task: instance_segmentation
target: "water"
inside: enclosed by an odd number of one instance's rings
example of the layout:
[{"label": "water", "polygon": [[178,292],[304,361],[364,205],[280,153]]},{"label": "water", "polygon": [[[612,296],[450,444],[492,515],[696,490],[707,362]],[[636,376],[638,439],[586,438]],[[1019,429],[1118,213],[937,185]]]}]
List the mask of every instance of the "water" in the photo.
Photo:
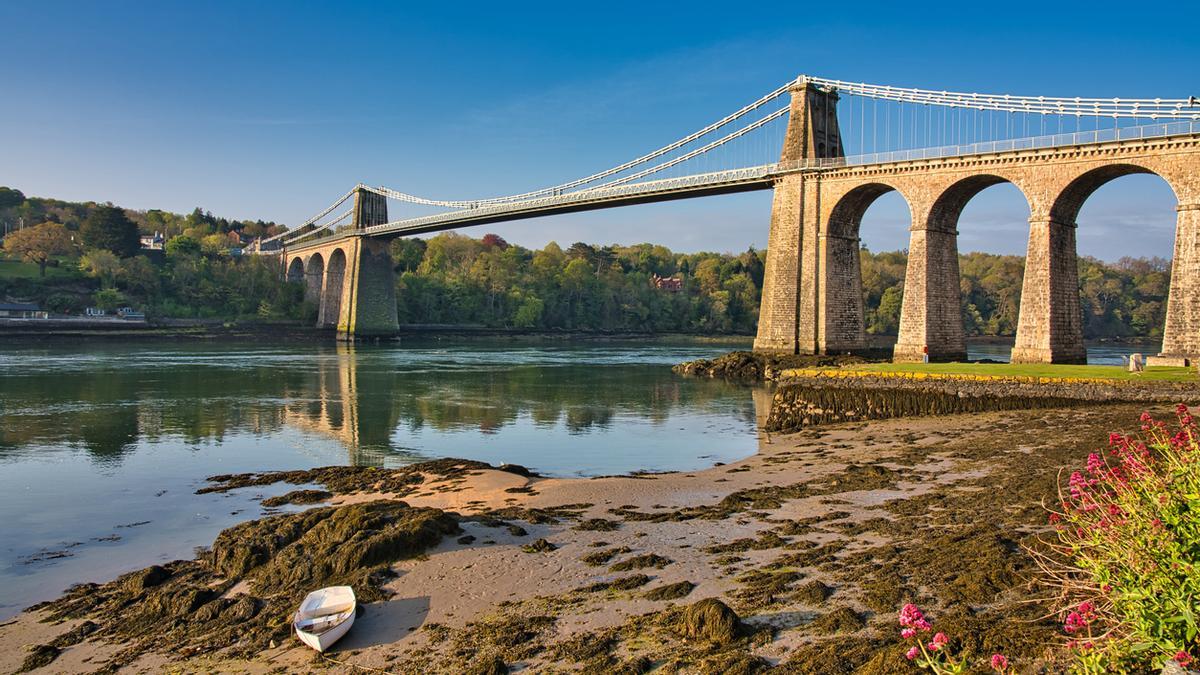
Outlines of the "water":
[{"label": "water", "polygon": [[[1094,365],[1123,365],[1130,354],[1154,355],[1159,353],[1161,343],[1086,343],[1087,363]],[[995,361],[1009,362],[1013,343],[968,343],[968,360],[990,359]]]},{"label": "water", "polygon": [[254,498],[278,494],[292,487],[253,488],[224,495],[195,495],[205,477],[215,474],[347,464],[391,466],[446,456],[522,464],[550,476],[588,476],[646,471],[698,469],[752,455],[757,443],[756,405],[765,401],[753,388],[715,381],[679,378],[669,371],[673,363],[727,352],[729,345],[637,343],[527,345],[435,342],[375,348],[306,345],[270,346],[184,342],[99,344],[0,347],[0,585],[0,619],[56,594],[75,581],[103,580],[153,562],[191,557],[195,546],[209,545],[219,530],[262,513]]}]

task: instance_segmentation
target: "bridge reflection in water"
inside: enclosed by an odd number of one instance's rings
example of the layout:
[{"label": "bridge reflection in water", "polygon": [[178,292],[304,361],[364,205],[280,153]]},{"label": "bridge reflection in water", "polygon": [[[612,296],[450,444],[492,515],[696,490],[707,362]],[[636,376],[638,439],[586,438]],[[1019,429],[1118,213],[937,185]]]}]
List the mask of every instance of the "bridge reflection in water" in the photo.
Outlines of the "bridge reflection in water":
[{"label": "bridge reflection in water", "polygon": [[214,473],[348,463],[382,466],[446,456],[530,464],[556,474],[588,474],[698,467],[751,454],[756,446],[756,415],[766,415],[767,400],[746,387],[707,380],[684,379],[671,373],[667,364],[708,354],[714,350],[627,344],[528,346],[505,344],[407,344],[403,347],[342,345],[250,347],[204,344],[165,347],[94,345],[83,349],[37,348],[7,356],[28,366],[12,376],[0,378],[0,461],[26,459],[38,461],[84,452],[96,466],[115,470],[131,457],[173,465],[185,452]]},{"label": "bridge reflection in water", "polygon": [[[444,455],[480,458],[476,445],[508,446],[512,458],[526,455],[512,445],[531,442],[530,433],[546,432],[560,441],[560,454],[571,453],[570,438],[610,432],[623,423],[634,427],[690,423],[671,419],[672,415],[692,418],[698,413],[729,413],[742,429],[759,427],[769,411],[771,392],[765,388],[742,388],[728,383],[684,380],[661,368],[652,370],[641,366],[611,368],[529,365],[495,367],[446,362],[419,372],[391,367],[383,350],[342,343],[336,347],[336,358],[321,359],[319,367],[307,373],[300,387],[286,392],[283,419],[286,426],[335,439],[347,449],[349,462],[355,465],[394,466]],[[512,440],[501,439],[511,431]],[[431,444],[445,449],[439,453]]]}]

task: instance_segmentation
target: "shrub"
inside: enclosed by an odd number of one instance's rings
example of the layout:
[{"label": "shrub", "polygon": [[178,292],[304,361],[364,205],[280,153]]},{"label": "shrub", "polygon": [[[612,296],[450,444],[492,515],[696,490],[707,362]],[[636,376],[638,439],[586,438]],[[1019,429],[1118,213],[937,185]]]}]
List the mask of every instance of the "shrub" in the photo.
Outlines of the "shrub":
[{"label": "shrub", "polygon": [[1060,492],[1061,509],[1049,515],[1057,536],[1034,553],[1041,565],[1044,581],[1053,588],[1076,672],[1116,672],[1156,670],[1171,658],[1185,665],[1200,651],[1196,606],[1200,593],[1200,434],[1186,406],[1180,404],[1176,410],[1178,421],[1175,429],[1143,412],[1140,436],[1111,434],[1108,451],[1089,454],[1085,470],[1073,472]]},{"label": "shrub", "polygon": [[126,301],[125,296],[115,289],[108,288],[97,291],[93,296],[93,301],[97,307],[105,310],[112,311],[123,305]]}]

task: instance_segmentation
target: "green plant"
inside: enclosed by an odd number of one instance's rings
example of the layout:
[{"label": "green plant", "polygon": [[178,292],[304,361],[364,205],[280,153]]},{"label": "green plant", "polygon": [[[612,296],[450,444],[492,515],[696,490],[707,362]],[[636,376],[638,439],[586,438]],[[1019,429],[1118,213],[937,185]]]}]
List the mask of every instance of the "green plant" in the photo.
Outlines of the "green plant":
[{"label": "green plant", "polygon": [[1061,508],[1049,514],[1057,536],[1032,552],[1039,562],[1045,583],[1054,590],[1075,672],[1088,673],[1158,670],[1168,658],[1185,665],[1200,651],[1197,639],[1200,625],[1196,604],[1200,597],[1200,435],[1186,406],[1177,407],[1178,425],[1173,429],[1143,412],[1140,436],[1111,434],[1108,452],[1090,453],[1085,470],[1073,472],[1060,494]]},{"label": "green plant", "polygon": [[126,300],[124,295],[115,289],[108,288],[97,291],[93,296],[93,300],[98,308],[108,311],[112,311],[123,305]]}]

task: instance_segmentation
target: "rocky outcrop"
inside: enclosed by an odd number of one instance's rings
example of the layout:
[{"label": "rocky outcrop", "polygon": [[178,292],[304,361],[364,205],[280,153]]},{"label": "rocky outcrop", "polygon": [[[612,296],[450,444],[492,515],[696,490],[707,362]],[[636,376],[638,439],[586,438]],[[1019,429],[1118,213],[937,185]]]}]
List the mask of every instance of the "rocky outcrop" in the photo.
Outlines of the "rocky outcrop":
[{"label": "rocky outcrop", "polygon": [[886,360],[887,355],[881,352],[878,356],[832,355],[786,355],[737,351],[711,359],[700,359],[673,366],[673,372],[683,375],[753,382],[778,380],[785,369],[831,367]]}]

